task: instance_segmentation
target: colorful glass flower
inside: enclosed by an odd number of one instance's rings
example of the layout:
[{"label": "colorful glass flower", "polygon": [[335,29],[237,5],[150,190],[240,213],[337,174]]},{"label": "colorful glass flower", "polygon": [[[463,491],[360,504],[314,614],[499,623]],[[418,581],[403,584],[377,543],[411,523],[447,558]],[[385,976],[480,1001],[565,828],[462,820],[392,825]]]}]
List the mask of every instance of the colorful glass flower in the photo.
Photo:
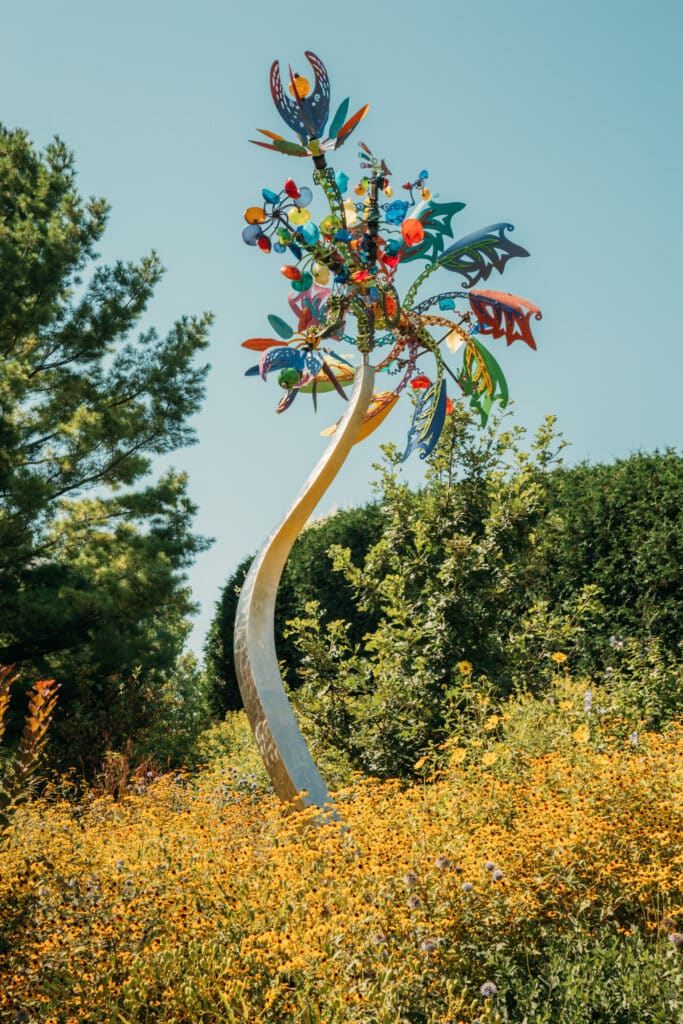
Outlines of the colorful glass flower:
[{"label": "colorful glass flower", "polygon": [[[312,190],[306,186],[298,188],[290,178],[281,191],[277,193],[267,188],[262,189],[263,206],[251,206],[243,214],[248,226],[242,232],[243,241],[250,246],[257,246],[267,252],[274,251],[280,253],[290,250],[297,259],[301,259],[301,250],[295,241],[300,229],[311,219],[307,208],[312,200]],[[273,245],[273,238],[277,239]]]}]

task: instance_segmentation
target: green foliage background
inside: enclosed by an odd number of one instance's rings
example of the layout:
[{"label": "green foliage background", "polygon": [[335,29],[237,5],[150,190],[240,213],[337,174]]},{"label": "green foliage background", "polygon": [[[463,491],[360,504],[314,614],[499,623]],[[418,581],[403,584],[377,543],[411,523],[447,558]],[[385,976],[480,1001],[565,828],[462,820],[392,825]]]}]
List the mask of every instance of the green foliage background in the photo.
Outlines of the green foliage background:
[{"label": "green foliage background", "polygon": [[[501,697],[527,690],[542,694],[557,667],[551,656],[560,651],[573,672],[616,687],[640,689],[647,724],[656,727],[680,709],[680,674],[677,668],[683,610],[681,556],[683,552],[681,457],[673,451],[634,455],[609,466],[561,466],[562,441],[550,416],[529,444],[520,428],[507,429],[505,420],[483,433],[466,410],[458,407],[428,463],[425,486],[413,492],[398,478],[398,450],[388,446],[378,472],[376,504],[337,514],[303,531],[290,556],[278,600],[276,638],[300,720],[315,754],[337,778],[356,768],[383,776],[411,774],[414,760],[468,720],[467,686]],[[246,559],[226,585],[206,644],[207,664],[214,703],[218,711],[241,706],[232,664],[232,629],[239,588],[250,563]]]}]

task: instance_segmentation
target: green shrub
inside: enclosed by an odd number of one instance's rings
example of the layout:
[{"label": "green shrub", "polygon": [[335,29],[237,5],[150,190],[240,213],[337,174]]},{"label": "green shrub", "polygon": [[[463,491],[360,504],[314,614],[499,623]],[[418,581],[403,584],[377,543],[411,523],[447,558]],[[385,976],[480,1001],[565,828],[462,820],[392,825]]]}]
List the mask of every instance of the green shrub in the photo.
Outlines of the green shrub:
[{"label": "green shrub", "polygon": [[[309,524],[297,539],[284,570],[278,593],[275,616],[276,646],[291,685],[298,686],[297,669],[301,660],[297,646],[287,638],[286,622],[304,613],[306,603],[314,599],[319,602],[321,619],[325,622],[342,617],[349,622],[350,636],[359,642],[368,624],[357,616],[352,590],[339,575],[332,572],[328,550],[334,543],[342,543],[350,549],[354,558],[361,559],[381,533],[381,510],[376,504],[369,504],[360,508],[344,510]],[[234,668],[233,629],[240,590],[252,561],[251,556],[242,561],[224,585],[205,644],[204,653],[210,683],[212,708],[218,716],[243,707]]]}]

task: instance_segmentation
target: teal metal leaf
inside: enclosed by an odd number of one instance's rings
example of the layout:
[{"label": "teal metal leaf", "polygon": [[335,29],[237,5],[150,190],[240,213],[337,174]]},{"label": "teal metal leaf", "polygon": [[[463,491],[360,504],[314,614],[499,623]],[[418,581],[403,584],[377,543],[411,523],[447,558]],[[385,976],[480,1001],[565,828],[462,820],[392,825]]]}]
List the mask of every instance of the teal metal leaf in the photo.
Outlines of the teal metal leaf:
[{"label": "teal metal leaf", "polygon": [[453,238],[454,234],[451,228],[451,222],[454,216],[464,208],[465,204],[460,202],[444,203],[429,201],[427,207],[417,219],[422,223],[425,233],[423,241],[417,246],[411,247],[403,246],[400,252],[401,263],[406,263],[416,259],[424,259],[431,262],[437,259],[444,252],[445,238]]},{"label": "teal metal leaf", "polygon": [[293,336],[294,332],[292,328],[283,320],[275,314],[270,314],[267,318],[272,328],[279,336],[285,340],[289,340]]},{"label": "teal metal leaf", "polygon": [[350,101],[347,97],[340,105],[335,114],[329,128],[328,134],[330,138],[334,139],[346,121]]},{"label": "teal metal leaf", "polygon": [[471,288],[481,281],[487,280],[493,269],[502,273],[508,261],[514,257],[529,257],[528,251],[507,237],[506,232],[513,230],[513,225],[504,222],[489,226],[462,238],[457,241],[438,257],[439,264],[446,269],[463,275],[463,287]]}]

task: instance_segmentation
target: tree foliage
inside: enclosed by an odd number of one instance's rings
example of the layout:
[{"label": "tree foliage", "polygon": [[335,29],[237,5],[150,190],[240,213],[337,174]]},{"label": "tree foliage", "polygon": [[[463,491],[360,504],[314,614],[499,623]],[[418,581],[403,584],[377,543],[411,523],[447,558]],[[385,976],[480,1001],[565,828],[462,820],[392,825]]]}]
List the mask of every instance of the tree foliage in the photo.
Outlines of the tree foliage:
[{"label": "tree foliage", "polygon": [[[151,327],[133,337],[163,271],[155,252],[137,261],[102,265],[94,249],[106,226],[108,208],[103,199],[83,200],[77,190],[73,156],[59,139],[37,153],[26,133],[0,128],[0,555],[0,661],[28,664],[62,681],[61,714],[54,728],[82,751],[119,728],[117,717],[130,696],[121,680],[170,671],[181,646],[192,605],[182,573],[207,542],[191,533],[193,511],[184,474],[169,469],[156,481],[148,480],[153,460],[195,440],[188,418],[200,407],[207,367],[197,366],[194,358],[206,347],[211,316],[181,317],[163,338]],[[90,701],[97,713],[86,729],[81,712]],[[80,734],[68,725],[80,721]]]}]

